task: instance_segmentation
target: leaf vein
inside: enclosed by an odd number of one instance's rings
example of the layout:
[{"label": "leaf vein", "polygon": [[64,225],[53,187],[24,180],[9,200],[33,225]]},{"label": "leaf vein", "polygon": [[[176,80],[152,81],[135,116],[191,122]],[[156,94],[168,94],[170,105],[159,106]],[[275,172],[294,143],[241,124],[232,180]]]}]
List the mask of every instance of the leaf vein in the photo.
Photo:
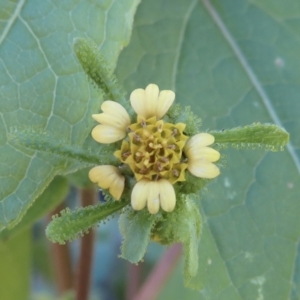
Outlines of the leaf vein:
[{"label": "leaf vein", "polygon": [[223,257],[221,253],[217,243],[216,238],[213,234],[211,230],[211,226],[208,221],[207,223],[209,232],[216,249],[217,253],[222,260],[223,266],[224,264],[225,271],[228,277],[228,281],[229,281],[233,288],[240,297],[242,297],[239,290],[238,289],[233,283],[232,277],[231,276],[227,267],[227,263]]},{"label": "leaf vein", "polygon": [[[219,15],[212,5],[210,0],[202,0],[203,4],[207,10],[211,17],[221,32],[223,36],[233,51],[249,78],[251,82],[255,88],[261,99],[273,122],[278,126],[283,127],[282,123],[279,118],[274,108],[269,97],[261,84],[258,79],[256,75],[250,66],[242,52],[230,33]],[[296,152],[292,144],[290,142],[287,146],[287,149],[293,160],[295,164],[299,174],[300,174],[300,161],[297,156]]]},{"label": "leaf vein", "polygon": [[103,45],[106,40],[107,26],[108,14],[113,5],[115,1],[116,0],[112,0],[110,5],[105,11],[105,23],[104,21],[105,27],[103,29],[104,35],[100,45],[99,45],[98,49],[101,49]]},{"label": "leaf vein", "polygon": [[53,92],[53,101],[51,101],[52,105],[50,113],[48,117],[47,123],[46,123],[45,127],[46,129],[52,116],[54,111],[55,102],[56,96],[56,92],[58,80],[58,77],[52,67],[42,47],[39,39],[34,32],[27,22],[20,16],[19,17],[19,18],[24,25],[35,40],[47,65],[49,69],[53,74],[55,80]]},{"label": "leaf vein", "polygon": [[26,1],[27,0],[21,0],[16,7],[16,8],[11,17],[8,21],[6,26],[5,27],[3,31],[3,33],[0,37],[0,46],[5,39],[8,34],[14,23],[18,17]]},{"label": "leaf vein", "polygon": [[176,89],[176,81],[178,66],[179,61],[182,47],[184,39],[184,35],[187,25],[189,18],[193,10],[198,2],[199,1],[195,0],[191,2],[190,5],[187,10],[186,13],[183,18],[182,23],[181,32],[180,30],[179,37],[176,51],[175,52],[175,56],[173,68],[172,77],[172,90],[175,91]]}]

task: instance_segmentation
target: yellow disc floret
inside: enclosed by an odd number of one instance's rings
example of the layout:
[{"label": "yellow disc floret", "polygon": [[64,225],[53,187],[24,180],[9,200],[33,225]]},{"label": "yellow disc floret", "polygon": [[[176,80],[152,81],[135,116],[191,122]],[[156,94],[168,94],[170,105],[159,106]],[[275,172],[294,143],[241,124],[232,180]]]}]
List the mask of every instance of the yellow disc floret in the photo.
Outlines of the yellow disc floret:
[{"label": "yellow disc floret", "polygon": [[184,181],[185,179],[184,173],[188,165],[182,159],[182,154],[183,148],[188,137],[182,133],[186,125],[182,123],[174,124],[166,123],[162,120],[157,121],[155,116],[146,120],[139,116],[138,118],[138,122],[129,126],[129,141],[123,141],[122,144],[121,149],[114,153],[121,161],[129,166],[134,174],[137,181],[141,180],[142,178],[152,180],[166,179],[172,184],[178,181]]}]

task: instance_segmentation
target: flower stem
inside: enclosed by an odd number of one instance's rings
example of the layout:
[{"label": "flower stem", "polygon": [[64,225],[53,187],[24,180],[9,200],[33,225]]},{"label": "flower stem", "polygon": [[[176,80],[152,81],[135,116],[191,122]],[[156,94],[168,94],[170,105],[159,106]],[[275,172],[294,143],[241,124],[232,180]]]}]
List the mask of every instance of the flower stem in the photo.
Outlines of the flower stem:
[{"label": "flower stem", "polygon": [[176,265],[180,257],[182,252],[182,248],[181,244],[175,244],[166,251],[159,262],[156,265],[137,294],[135,296],[132,300],[151,300],[156,299],[165,283],[172,271]]},{"label": "flower stem", "polygon": [[129,300],[133,299],[134,297],[134,295],[136,295],[139,289],[140,285],[142,269],[143,263],[139,263],[138,265],[133,264],[128,262],[127,265],[127,275],[126,294],[126,299]]},{"label": "flower stem", "polygon": [[[94,237],[94,230],[90,228],[90,232],[82,237],[80,251],[79,260],[77,268],[76,281],[75,290],[76,300],[87,300],[89,295],[90,284],[92,264],[93,255]],[[81,189],[81,201],[83,207],[95,204],[96,192],[94,189]]]},{"label": "flower stem", "polygon": [[[73,279],[71,261],[70,255],[69,244],[60,245],[56,243],[50,243],[51,258],[53,263],[56,283],[56,286],[58,290],[59,295],[62,295],[69,291],[73,289]],[[49,220],[51,220],[51,215],[55,215],[65,208],[65,206],[63,203],[56,207],[56,208],[51,214]]]}]

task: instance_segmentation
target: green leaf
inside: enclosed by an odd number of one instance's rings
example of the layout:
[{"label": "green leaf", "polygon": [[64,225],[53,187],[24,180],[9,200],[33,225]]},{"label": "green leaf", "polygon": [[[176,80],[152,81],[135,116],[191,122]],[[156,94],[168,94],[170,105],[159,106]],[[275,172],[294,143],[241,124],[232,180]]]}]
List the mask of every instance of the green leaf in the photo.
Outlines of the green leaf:
[{"label": "green leaf", "polygon": [[64,200],[67,195],[69,191],[69,184],[67,180],[60,176],[54,177],[54,179],[41,195],[39,196],[37,200],[27,211],[25,215],[21,221],[15,227],[11,229],[4,229],[0,234],[0,240],[4,241],[9,237],[13,236],[20,231],[28,229],[35,222],[42,217],[48,212],[52,210],[60,203]]},{"label": "green leaf", "polygon": [[49,132],[42,131],[36,128],[26,127],[21,128],[14,128],[7,134],[8,141],[17,146],[25,147],[25,148],[38,151],[47,153],[51,157],[58,157],[62,158],[66,161],[73,160],[78,163],[83,163],[84,165],[107,164],[113,164],[116,160],[113,155],[110,145],[99,145],[100,151],[94,152],[90,149],[88,149],[74,145],[69,144],[66,140],[61,139],[58,135],[53,134]]},{"label": "green leaf", "polygon": [[5,242],[1,241],[0,244],[0,266],[1,264],[0,273],[0,299],[9,299],[28,300],[30,293],[30,284],[31,258],[30,254],[31,246],[31,232],[28,228],[24,231],[20,232],[16,235],[11,238],[8,238]]},{"label": "green leaf", "polygon": [[182,278],[182,270],[183,266],[182,263],[177,266],[175,271],[171,276],[160,296],[158,300],[177,298],[186,298],[190,300],[206,299],[213,299],[213,297],[218,300],[227,299],[238,300],[242,300],[239,295],[235,287],[232,283],[229,274],[227,273],[226,266],[223,262],[222,258],[215,246],[214,238],[211,233],[208,224],[204,222],[202,230],[201,239],[199,247],[199,260],[198,273],[196,277],[191,279],[187,286],[195,287],[200,283],[202,284],[200,293],[190,289],[185,289]]},{"label": "green leaf", "polygon": [[142,260],[146,252],[150,239],[151,230],[158,218],[154,215],[150,215],[147,211],[135,212],[131,211],[128,213],[121,214],[119,226],[123,236],[123,242],[121,248],[121,257],[128,260],[132,263],[137,263]]},{"label": "green leaf", "polygon": [[105,94],[106,98],[119,102],[123,102],[125,92],[123,91],[121,86],[118,85],[117,80],[112,70],[103,56],[99,50],[96,44],[91,40],[80,38],[74,39],[74,50],[78,59],[84,70],[90,78],[96,85]]},{"label": "green leaf", "polygon": [[194,286],[190,282],[191,278],[197,274],[198,268],[198,248],[201,235],[202,224],[200,215],[197,207],[190,199],[186,204],[186,208],[184,213],[182,214],[181,218],[185,220],[181,225],[183,227],[178,230],[178,239],[183,243],[184,249],[185,264],[184,269],[184,274],[186,285],[195,288],[200,288],[198,281]]},{"label": "green leaf", "polygon": [[[199,249],[199,261],[204,271],[196,278],[203,287],[196,299],[216,300],[249,299],[298,299],[300,295],[300,282],[299,278],[300,256],[300,202],[299,157],[300,151],[299,124],[300,64],[299,57],[300,39],[299,32],[300,8],[297,0],[285,2],[278,0],[241,1],[201,0],[144,0],[138,9],[130,44],[122,53],[119,59],[117,72],[120,82],[124,82],[128,91],[145,86],[150,82],[158,84],[161,89],[172,89],[176,91],[176,100],[183,105],[191,105],[193,112],[202,118],[202,131],[216,131],[257,123],[272,123],[287,130],[291,136],[291,142],[282,153],[269,153],[261,149],[228,149],[221,151],[227,158],[226,169],[221,169],[221,175],[209,184],[209,192],[202,196],[201,208],[205,226]],[[173,286],[175,295],[179,295],[182,284]]]},{"label": "green leaf", "polygon": [[78,208],[74,211],[72,211],[68,208],[60,212],[60,216],[56,215],[53,218],[46,229],[46,234],[49,239],[53,242],[63,244],[67,241],[71,241],[88,232],[89,228],[96,226],[100,222],[108,217],[112,214],[120,210],[128,204],[127,202],[123,201],[116,201],[114,202],[109,202],[103,205],[99,204],[94,206],[89,206]]},{"label": "green leaf", "polygon": [[198,266],[198,247],[201,234],[202,225],[201,216],[198,207],[189,196],[177,200],[176,208],[173,212],[165,215],[164,220],[156,224],[156,226],[152,232],[153,238],[163,244],[171,244],[179,242],[183,244],[185,261],[184,272],[185,284],[194,288],[199,288],[199,282],[195,284],[191,283],[191,278],[197,274]]},{"label": "green leaf", "polygon": [[222,147],[226,147],[231,146],[238,149],[247,147],[251,147],[252,149],[259,148],[264,148],[273,151],[284,150],[284,145],[285,147],[289,140],[289,134],[283,129],[273,124],[265,124],[256,123],[242,127],[238,127],[230,129],[226,129],[221,131],[214,131],[210,132],[215,138],[215,143],[217,143]]},{"label": "green leaf", "polygon": [[91,168],[89,167],[88,167],[78,170],[78,171],[67,175],[67,177],[70,183],[80,189],[83,188],[92,188],[94,185],[94,183],[92,183],[88,176],[88,174]]},{"label": "green leaf", "polygon": [[[90,85],[73,51],[73,38],[89,38],[95,42],[110,65],[114,69],[120,50],[129,42],[134,13],[140,0],[112,1],[86,1],[82,0],[58,1],[49,2],[33,0],[26,1],[22,0],[10,2],[5,0],[1,2],[0,49],[0,156],[0,174],[1,178],[0,189],[0,230],[6,227],[11,227],[17,224],[30,206],[57,174],[62,175],[73,172],[85,166],[80,163],[50,156],[46,153],[20,148],[7,140],[7,133],[13,128],[19,128],[25,125],[31,127],[39,128],[46,132],[60,136],[60,139],[75,147],[80,147],[86,142],[94,123],[91,117],[92,113],[97,113],[101,103],[101,93]],[[96,153],[99,145],[93,142],[92,146]]]}]

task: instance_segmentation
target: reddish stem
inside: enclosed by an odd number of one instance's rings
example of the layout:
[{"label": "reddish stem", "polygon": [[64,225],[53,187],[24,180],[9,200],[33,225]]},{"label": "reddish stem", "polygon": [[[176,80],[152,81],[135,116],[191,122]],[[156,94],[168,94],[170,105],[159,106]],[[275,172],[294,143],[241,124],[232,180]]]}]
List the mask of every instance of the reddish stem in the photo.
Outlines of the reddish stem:
[{"label": "reddish stem", "polygon": [[[57,289],[59,295],[62,295],[69,291],[73,289],[73,280],[71,260],[70,255],[69,244],[67,243],[64,245],[60,245],[56,243],[50,243],[51,258],[52,258],[54,272]],[[55,215],[65,208],[65,204],[60,204],[49,216]],[[51,220],[51,216],[49,219]]]},{"label": "reddish stem", "polygon": [[156,299],[166,281],[169,277],[172,271],[176,265],[180,257],[182,252],[182,248],[181,244],[175,244],[170,248],[166,251],[160,260],[156,265],[137,294],[135,296],[132,300],[151,300]]},{"label": "reddish stem", "polygon": [[[76,300],[87,300],[89,295],[90,284],[92,264],[93,255],[94,237],[94,230],[90,228],[90,232],[82,237],[80,251],[79,260],[77,268],[76,285],[75,287],[76,291]],[[96,195],[96,191],[93,189],[81,189],[81,201],[83,207],[95,204]]]},{"label": "reddish stem", "polygon": [[128,276],[127,275],[126,294],[126,299],[128,300],[132,300],[137,293],[140,285],[142,269],[143,263],[140,263],[137,265],[129,263],[127,264],[128,272],[127,270]]}]

